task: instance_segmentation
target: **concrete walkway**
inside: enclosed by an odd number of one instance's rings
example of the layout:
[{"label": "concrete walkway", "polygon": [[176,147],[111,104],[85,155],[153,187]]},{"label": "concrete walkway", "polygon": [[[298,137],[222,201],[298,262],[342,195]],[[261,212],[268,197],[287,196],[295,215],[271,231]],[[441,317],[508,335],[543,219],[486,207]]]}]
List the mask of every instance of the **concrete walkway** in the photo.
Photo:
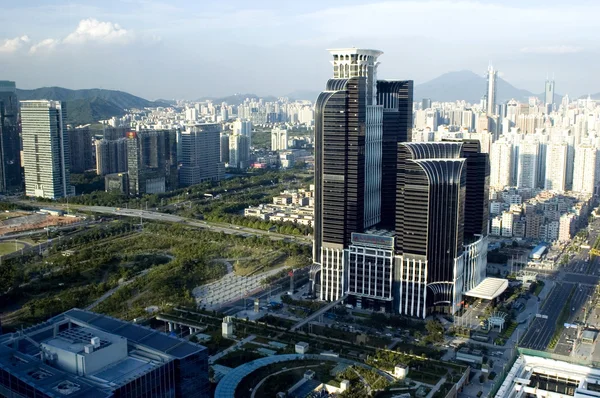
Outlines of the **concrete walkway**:
[{"label": "concrete walkway", "polygon": [[432,398],[433,396],[441,387],[446,381],[446,377],[442,377],[431,390],[427,395],[426,398]]},{"label": "concrete walkway", "polygon": [[256,335],[250,335],[232,346],[214,355],[209,358],[209,364],[213,363],[217,360],[231,352],[238,349],[244,345],[244,344],[253,340],[256,338]]},{"label": "concrete walkway", "polygon": [[105,300],[114,294],[119,289],[130,284],[134,281],[141,276],[146,275],[151,269],[145,269],[139,273],[139,274],[128,280],[120,283],[115,287],[111,289],[105,293],[100,297],[84,309],[90,311],[100,304]]}]

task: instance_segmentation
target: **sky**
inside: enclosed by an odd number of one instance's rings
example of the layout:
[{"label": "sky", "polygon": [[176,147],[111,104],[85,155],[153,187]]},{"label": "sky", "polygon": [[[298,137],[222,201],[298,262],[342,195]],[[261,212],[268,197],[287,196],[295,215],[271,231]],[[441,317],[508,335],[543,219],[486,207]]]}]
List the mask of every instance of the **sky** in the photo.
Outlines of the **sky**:
[{"label": "sky", "polygon": [[70,88],[100,88],[121,90],[150,99],[189,99],[245,93],[282,96],[299,90],[320,91],[332,73],[328,48],[361,47],[383,50],[378,71],[379,78],[413,79],[417,85],[450,71],[469,70],[484,75],[491,61],[501,76],[515,86],[537,93],[543,92],[546,77],[555,76],[557,93],[577,96],[600,92],[600,82],[597,66],[600,62],[600,31],[597,27],[600,4],[597,0],[554,1],[523,0],[409,0],[387,1],[347,0],[73,0],[0,0],[0,80],[15,80],[19,88],[58,86]]}]

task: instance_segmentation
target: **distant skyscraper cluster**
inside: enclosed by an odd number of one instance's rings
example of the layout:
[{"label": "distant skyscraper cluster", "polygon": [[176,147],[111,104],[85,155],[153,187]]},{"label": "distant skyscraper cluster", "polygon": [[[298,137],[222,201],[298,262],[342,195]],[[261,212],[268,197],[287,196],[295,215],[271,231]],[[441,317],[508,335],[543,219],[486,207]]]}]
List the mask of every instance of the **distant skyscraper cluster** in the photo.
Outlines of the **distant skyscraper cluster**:
[{"label": "distant skyscraper cluster", "polygon": [[415,107],[415,121],[413,135],[415,141],[434,142],[450,138],[457,139],[475,139],[479,141],[483,152],[490,153],[490,178],[492,213],[490,233],[494,235],[550,241],[566,241],[575,233],[585,219],[592,197],[598,194],[600,182],[600,104],[587,97],[571,101],[567,95],[557,100],[554,79],[546,79],[542,100],[533,97],[524,102],[513,99],[491,108],[491,99],[495,97],[497,71],[490,66],[488,71],[487,88],[483,104],[469,104],[463,101],[452,103],[431,102],[427,99]]},{"label": "distant skyscraper cluster", "polygon": [[485,276],[487,241],[489,163],[487,154],[481,152],[479,142],[474,140],[455,140],[433,143],[409,143],[412,123],[413,81],[377,80],[377,68],[381,51],[350,48],[332,50],[334,75],[317,100],[315,111],[315,217],[313,258],[320,268],[313,272],[318,294],[323,300],[337,300],[344,297],[359,307],[376,309],[423,318],[433,312],[453,313],[458,309],[466,291],[478,285]]}]

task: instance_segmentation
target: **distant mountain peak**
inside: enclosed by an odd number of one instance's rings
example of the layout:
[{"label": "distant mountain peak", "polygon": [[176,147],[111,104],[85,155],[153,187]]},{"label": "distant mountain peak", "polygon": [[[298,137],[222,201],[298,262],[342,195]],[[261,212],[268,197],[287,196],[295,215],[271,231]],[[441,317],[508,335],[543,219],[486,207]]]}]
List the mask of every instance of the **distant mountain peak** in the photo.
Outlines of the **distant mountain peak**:
[{"label": "distant mountain peak", "polygon": [[[448,72],[427,82],[415,86],[414,93],[414,97],[415,101],[419,101],[424,98],[430,98],[434,101],[451,102],[459,100],[464,100],[473,103],[479,102],[486,93],[486,78],[485,74],[478,74],[469,70],[456,71]],[[526,90],[521,89],[520,90],[498,76],[497,83],[497,102],[501,103],[511,99],[524,100],[529,97],[536,95]]]}]

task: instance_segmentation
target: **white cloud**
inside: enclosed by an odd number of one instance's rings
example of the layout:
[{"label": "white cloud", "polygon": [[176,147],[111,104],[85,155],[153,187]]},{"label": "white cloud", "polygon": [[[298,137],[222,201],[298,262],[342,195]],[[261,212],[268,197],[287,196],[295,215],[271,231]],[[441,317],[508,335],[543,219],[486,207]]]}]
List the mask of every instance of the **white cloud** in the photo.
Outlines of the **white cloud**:
[{"label": "white cloud", "polygon": [[557,46],[549,46],[531,47],[527,47],[521,48],[521,52],[525,53],[538,54],[569,54],[582,52],[584,50],[582,47],[563,45]]},{"label": "white cloud", "polygon": [[30,55],[40,51],[50,51],[54,49],[58,43],[58,41],[54,39],[45,39],[36,44],[31,46],[29,50]]},{"label": "white cloud", "polygon": [[110,22],[102,22],[92,18],[81,20],[76,30],[67,36],[63,41],[69,44],[78,44],[90,41],[103,42],[103,43],[124,41],[127,40],[131,33],[125,29],[121,28],[118,24]]},{"label": "white cloud", "polygon": [[20,49],[22,46],[30,41],[29,37],[26,35],[18,37],[11,39],[5,39],[3,43],[0,46],[0,53],[12,53]]}]

